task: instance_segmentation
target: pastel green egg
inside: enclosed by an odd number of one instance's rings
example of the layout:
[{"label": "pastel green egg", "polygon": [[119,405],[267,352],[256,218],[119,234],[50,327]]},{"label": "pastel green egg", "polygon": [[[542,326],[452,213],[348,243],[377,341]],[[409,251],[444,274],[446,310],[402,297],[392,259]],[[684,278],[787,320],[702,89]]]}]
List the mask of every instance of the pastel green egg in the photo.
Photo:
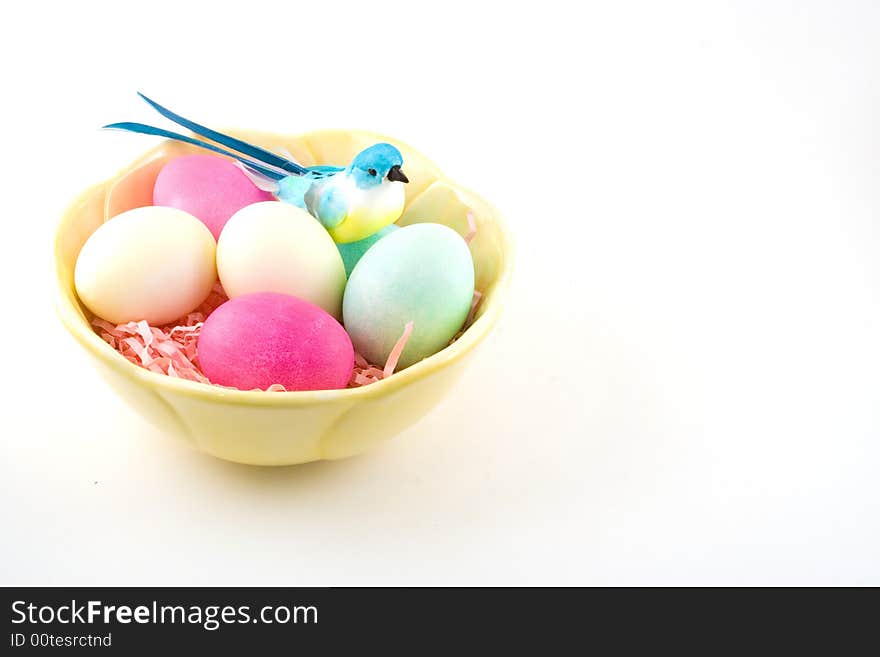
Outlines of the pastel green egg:
[{"label": "pastel green egg", "polygon": [[350,276],[354,267],[365,253],[372,246],[380,239],[386,236],[400,227],[394,224],[390,224],[364,239],[353,242],[343,243],[337,243],[336,245],[343,260],[345,268],[346,276]]},{"label": "pastel green egg", "polygon": [[458,233],[441,224],[422,223],[396,229],[375,243],[361,258],[352,271],[344,294],[343,307],[344,324],[358,353],[374,364],[383,365],[408,322],[413,321],[413,331],[398,362],[398,369],[403,369],[443,349],[461,328],[469,312],[474,290],[474,266],[468,246]]}]

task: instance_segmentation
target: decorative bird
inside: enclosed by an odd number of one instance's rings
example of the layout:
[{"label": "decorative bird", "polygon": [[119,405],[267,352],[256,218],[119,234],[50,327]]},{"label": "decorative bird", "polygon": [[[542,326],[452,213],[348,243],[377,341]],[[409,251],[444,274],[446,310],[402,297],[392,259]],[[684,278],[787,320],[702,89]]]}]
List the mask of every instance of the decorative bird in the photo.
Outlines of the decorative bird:
[{"label": "decorative bird", "polygon": [[109,124],[105,128],[158,136],[190,144],[234,158],[246,174],[259,188],[275,194],[278,199],[306,209],[326,228],[336,243],[347,243],[364,239],[397,220],[403,212],[405,197],[403,184],[409,182],[402,170],[403,160],[399,150],[389,143],[377,143],[361,151],[348,166],[320,166],[304,167],[292,159],[206,127],[178,115],[138,92],[139,96],[163,116],[198,135],[216,142],[219,146],[185,135],[140,123],[124,122]]}]

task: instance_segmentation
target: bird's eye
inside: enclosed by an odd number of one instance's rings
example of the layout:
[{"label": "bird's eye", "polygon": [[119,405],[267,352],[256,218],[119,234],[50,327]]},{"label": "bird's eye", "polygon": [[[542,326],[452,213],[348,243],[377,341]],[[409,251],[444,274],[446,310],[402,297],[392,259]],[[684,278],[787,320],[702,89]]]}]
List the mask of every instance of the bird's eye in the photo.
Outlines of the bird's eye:
[{"label": "bird's eye", "polygon": [[368,170],[369,175],[376,177],[377,173],[376,169],[371,168]]}]

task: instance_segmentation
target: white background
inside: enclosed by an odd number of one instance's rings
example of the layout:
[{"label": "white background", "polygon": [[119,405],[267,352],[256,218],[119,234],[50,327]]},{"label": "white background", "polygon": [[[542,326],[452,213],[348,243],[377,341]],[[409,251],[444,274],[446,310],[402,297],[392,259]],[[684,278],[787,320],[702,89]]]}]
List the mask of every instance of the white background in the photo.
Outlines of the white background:
[{"label": "white background", "polygon": [[[575,13],[571,3],[428,3],[374,2],[188,3],[4,3],[0,20],[2,75],[2,362],[0,584],[880,584],[880,281],[878,215],[880,208],[880,5],[874,2],[598,2]],[[153,145],[152,138],[97,131],[107,121],[155,119],[134,94],[137,89],[204,123],[295,133],[321,127],[361,127],[395,135],[431,156],[452,178],[479,191],[504,211],[519,240],[516,274],[506,315],[453,395],[423,421],[373,453],[348,461],[275,469],[236,466],[202,456],[156,432],[116,398],[53,317],[49,260],[51,230],[68,200]]]}]

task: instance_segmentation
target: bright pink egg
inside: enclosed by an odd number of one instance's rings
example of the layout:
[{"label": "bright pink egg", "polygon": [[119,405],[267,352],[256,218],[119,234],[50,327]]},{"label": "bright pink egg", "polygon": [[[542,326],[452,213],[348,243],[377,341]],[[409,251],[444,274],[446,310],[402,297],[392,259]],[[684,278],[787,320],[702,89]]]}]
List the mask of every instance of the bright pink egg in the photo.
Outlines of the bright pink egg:
[{"label": "bright pink egg", "polygon": [[153,205],[178,208],[190,213],[207,225],[216,240],[228,219],[241,208],[257,202],[275,200],[271,194],[258,188],[231,160],[210,155],[190,155],[176,158],[168,162],[160,171],[153,187]]},{"label": "bright pink egg", "polygon": [[211,382],[244,390],[265,389],[274,384],[281,384],[288,390],[312,390],[346,388],[353,372],[354,352],[351,340],[342,326],[330,315],[319,307],[295,297],[277,293],[266,292],[243,295],[221,305],[208,316],[201,330],[197,345],[199,366]]}]

